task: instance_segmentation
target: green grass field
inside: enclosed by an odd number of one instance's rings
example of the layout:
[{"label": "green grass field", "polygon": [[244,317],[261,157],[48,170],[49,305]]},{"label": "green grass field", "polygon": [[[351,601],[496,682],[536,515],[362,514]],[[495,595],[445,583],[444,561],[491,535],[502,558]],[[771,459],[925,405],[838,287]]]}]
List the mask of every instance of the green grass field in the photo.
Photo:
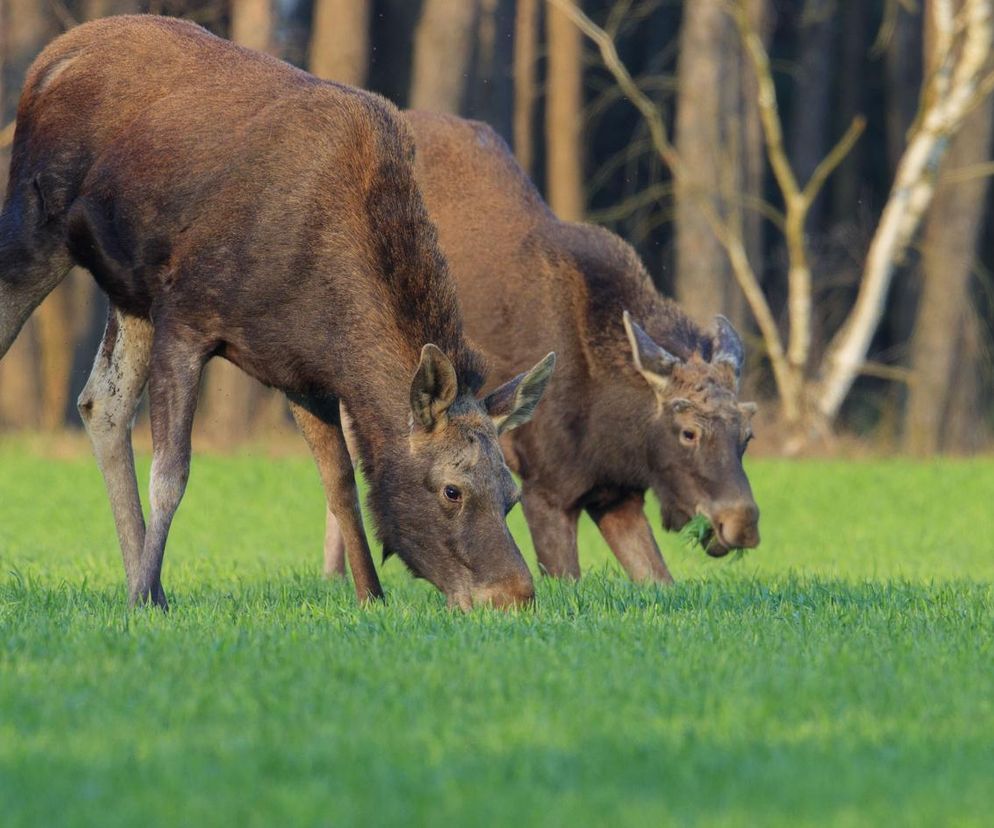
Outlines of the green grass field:
[{"label": "green grass field", "polygon": [[[681,547],[676,536],[660,537],[678,585],[666,590],[627,583],[589,522],[580,536],[586,578],[579,586],[540,582],[534,612],[454,614],[430,586],[410,579],[395,559],[382,567],[389,603],[360,611],[348,586],[320,579],[323,498],[309,458],[196,457],[190,486],[170,539],[164,579],[173,612],[127,612],[115,535],[98,472],[91,458],[47,459],[17,441],[0,442],[0,824],[13,825],[397,824],[632,825],[891,825],[990,824],[994,791],[994,461],[751,462],[749,468],[763,513],[763,545],[743,559],[715,561]],[[530,561],[534,561],[519,508],[512,525]]]}]

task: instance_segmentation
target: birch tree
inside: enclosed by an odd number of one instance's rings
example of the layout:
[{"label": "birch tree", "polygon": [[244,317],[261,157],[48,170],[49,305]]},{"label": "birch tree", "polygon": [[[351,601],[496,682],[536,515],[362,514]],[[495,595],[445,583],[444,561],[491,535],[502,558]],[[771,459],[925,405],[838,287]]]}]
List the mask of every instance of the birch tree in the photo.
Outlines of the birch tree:
[{"label": "birch tree", "polygon": [[[855,301],[843,325],[830,340],[826,353],[817,365],[811,363],[812,282],[804,227],[813,202],[827,180],[861,135],[866,123],[858,116],[802,185],[787,157],[769,57],[760,37],[751,24],[745,0],[728,4],[756,76],[767,158],[783,202],[783,211],[767,210],[784,234],[788,253],[788,333],[784,339],[749,259],[740,231],[704,202],[705,218],[725,252],[760,330],[777,386],[782,416],[787,428],[784,450],[795,451],[816,437],[827,436],[857,376],[865,369],[870,341],[881,319],[886,294],[898,263],[903,259],[934,196],[937,167],[970,111],[992,91],[994,80],[987,67],[992,47],[992,0],[963,0],[957,9],[951,0],[934,0],[928,8],[936,32],[931,49],[936,69],[925,82],[919,111],[900,161],[890,193],[869,248]],[[561,10],[598,46],[602,59],[620,87],[647,122],[653,145],[677,182],[688,175],[687,166],[669,137],[663,114],[633,81],[606,32],[590,20],[571,0],[547,0]]]},{"label": "birch tree", "polygon": [[963,375],[971,372],[955,370],[975,324],[970,300],[970,290],[988,185],[987,166],[990,155],[994,122],[994,103],[989,97],[969,115],[953,141],[941,166],[935,197],[929,209],[922,234],[922,288],[911,345],[911,377],[905,422],[904,445],[906,450],[923,456],[952,446],[953,435],[945,433],[956,382],[971,382]]}]

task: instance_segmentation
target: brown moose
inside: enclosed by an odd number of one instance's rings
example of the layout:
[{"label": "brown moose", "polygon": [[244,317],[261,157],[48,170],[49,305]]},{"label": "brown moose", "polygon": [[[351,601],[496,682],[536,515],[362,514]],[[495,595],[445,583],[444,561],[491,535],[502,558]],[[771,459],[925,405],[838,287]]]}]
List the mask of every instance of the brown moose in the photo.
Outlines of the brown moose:
[{"label": "brown moose", "polygon": [[[503,140],[487,125],[454,117],[412,111],[404,114],[415,135],[417,179],[455,280],[467,333],[486,356],[496,376],[511,375],[549,349],[559,354],[558,366],[536,419],[504,440],[506,461],[523,479],[523,506],[542,570],[552,576],[580,577],[576,526],[582,509],[590,514],[622,566],[634,580],[672,581],[644,513],[644,492],[651,488],[658,496],[666,529],[680,528],[698,513],[706,515],[712,527],[704,547],[717,558],[735,547],[754,547],[759,543],[758,510],[742,465],[755,404],[738,402],[737,389],[744,355],[741,340],[725,317],[717,317],[713,332],[702,331],[676,304],[658,293],[633,249],[614,234],[595,226],[558,221],[516,162]],[[333,515],[329,515],[325,552],[326,572],[344,572],[344,562]]]},{"label": "brown moose", "polygon": [[[347,403],[371,489],[371,505],[384,546],[464,609],[477,601],[509,606],[533,598],[532,579],[506,527],[505,517],[518,492],[502,456],[497,436],[529,419],[552,371],[553,355],[479,401],[476,396],[485,380],[482,363],[463,337],[453,284],[414,180],[411,133],[392,105],[377,96],[319,80],[276,59],[237,47],[190,23],[155,17],[118,17],[81,25],[50,44],[30,69],[19,106],[8,190],[0,221],[0,357],[5,353],[27,317],[76,262],[90,270],[112,305],[103,342],[79,406],[106,482],[124,559],[131,601],[167,605],[160,578],[166,536],[189,474],[191,427],[203,365],[213,356],[222,356],[286,395],[318,462],[331,512],[338,518],[359,599],[382,595],[362,524],[353,473],[339,424],[339,399]],[[153,445],[149,524],[146,531],[134,473],[130,431],[134,410],[148,381]]]}]

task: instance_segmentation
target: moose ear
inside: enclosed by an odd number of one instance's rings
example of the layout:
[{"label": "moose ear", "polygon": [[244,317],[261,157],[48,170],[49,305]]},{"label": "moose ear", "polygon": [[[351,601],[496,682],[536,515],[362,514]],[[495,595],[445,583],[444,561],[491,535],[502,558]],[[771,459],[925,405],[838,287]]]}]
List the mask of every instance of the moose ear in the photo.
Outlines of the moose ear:
[{"label": "moose ear", "polygon": [[551,377],[556,363],[556,354],[551,352],[527,372],[521,374],[499,387],[486,397],[483,403],[486,410],[496,426],[498,433],[508,431],[527,422],[531,419]]},{"label": "moose ear", "polygon": [[458,391],[458,381],[454,367],[449,359],[436,345],[429,343],[422,348],[420,362],[411,385],[411,407],[415,423],[431,431],[443,421],[447,410],[456,399]]},{"label": "moose ear", "polygon": [[669,376],[680,359],[659,346],[631,317],[626,309],[623,313],[623,322],[632,352],[635,367],[655,390],[663,391],[669,383]]},{"label": "moose ear", "polygon": [[715,334],[713,338],[712,358],[711,362],[716,365],[725,364],[731,368],[734,374],[736,385],[741,376],[744,360],[744,347],[741,339],[731,323],[726,317],[719,315],[715,317]]}]

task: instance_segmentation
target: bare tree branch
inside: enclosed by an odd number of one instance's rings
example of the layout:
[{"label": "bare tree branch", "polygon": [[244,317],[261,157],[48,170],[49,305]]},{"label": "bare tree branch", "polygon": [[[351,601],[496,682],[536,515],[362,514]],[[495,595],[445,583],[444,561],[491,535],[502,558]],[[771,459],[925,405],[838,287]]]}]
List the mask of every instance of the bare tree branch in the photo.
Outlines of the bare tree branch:
[{"label": "bare tree branch", "polygon": [[588,220],[597,223],[618,221],[628,217],[633,213],[661,199],[665,196],[671,196],[674,189],[672,183],[658,183],[643,189],[608,208],[589,212],[587,216]]},{"label": "bare tree branch", "polygon": [[[788,283],[789,342],[787,352],[792,393],[800,394],[804,385],[811,344],[812,294],[812,279],[805,241],[805,225],[812,205],[826,179],[849,153],[865,127],[864,119],[857,118],[826,158],[820,162],[803,190],[799,186],[785,149],[773,75],[769,57],[760,37],[751,25],[746,4],[739,0],[728,9],[737,26],[757,79],[759,111],[767,150],[767,156],[785,203],[784,233],[787,244],[789,264]],[[799,417],[801,406],[799,402],[789,406]]]},{"label": "bare tree branch", "polygon": [[903,257],[934,195],[938,165],[946,151],[949,137],[956,133],[977,97],[992,48],[992,0],[965,0],[961,19],[962,43],[956,43],[957,28],[950,0],[936,0],[933,6],[938,68],[933,75],[906,150],[898,167],[891,193],[869,249],[862,279],[853,310],[830,344],[825,359],[824,377],[818,390],[816,405],[821,415],[828,423],[834,420],[860,369],[883,312],[886,295],[896,263]]},{"label": "bare tree branch", "polygon": [[635,83],[618,55],[615,45],[610,35],[594,23],[570,0],[547,0],[550,4],[562,10],[573,23],[598,47],[605,64],[625,94],[642,115],[649,127],[653,143],[660,155],[675,176],[680,163],[675,148],[669,140],[661,113],[655,105]]},{"label": "bare tree branch", "polygon": [[862,116],[857,116],[853,120],[848,129],[824,159],[817,165],[803,191],[802,195],[809,206],[813,203],[826,181],[840,164],[845,160],[864,131],[866,126],[866,119]]},{"label": "bare tree branch", "polygon": [[[700,208],[729,257],[733,273],[744,294],[763,337],[781,399],[785,417],[789,420],[796,420],[800,415],[799,395],[792,376],[776,322],[754,271],[750,265],[741,235],[734,232],[718,215],[708,199],[701,199]],[[598,48],[604,63],[624,93],[638,110],[648,126],[653,146],[676,180],[684,173],[682,162],[675,148],[668,138],[666,125],[660,110],[642,91],[634,81],[618,54],[612,38],[569,0],[546,0],[561,9]]]}]

